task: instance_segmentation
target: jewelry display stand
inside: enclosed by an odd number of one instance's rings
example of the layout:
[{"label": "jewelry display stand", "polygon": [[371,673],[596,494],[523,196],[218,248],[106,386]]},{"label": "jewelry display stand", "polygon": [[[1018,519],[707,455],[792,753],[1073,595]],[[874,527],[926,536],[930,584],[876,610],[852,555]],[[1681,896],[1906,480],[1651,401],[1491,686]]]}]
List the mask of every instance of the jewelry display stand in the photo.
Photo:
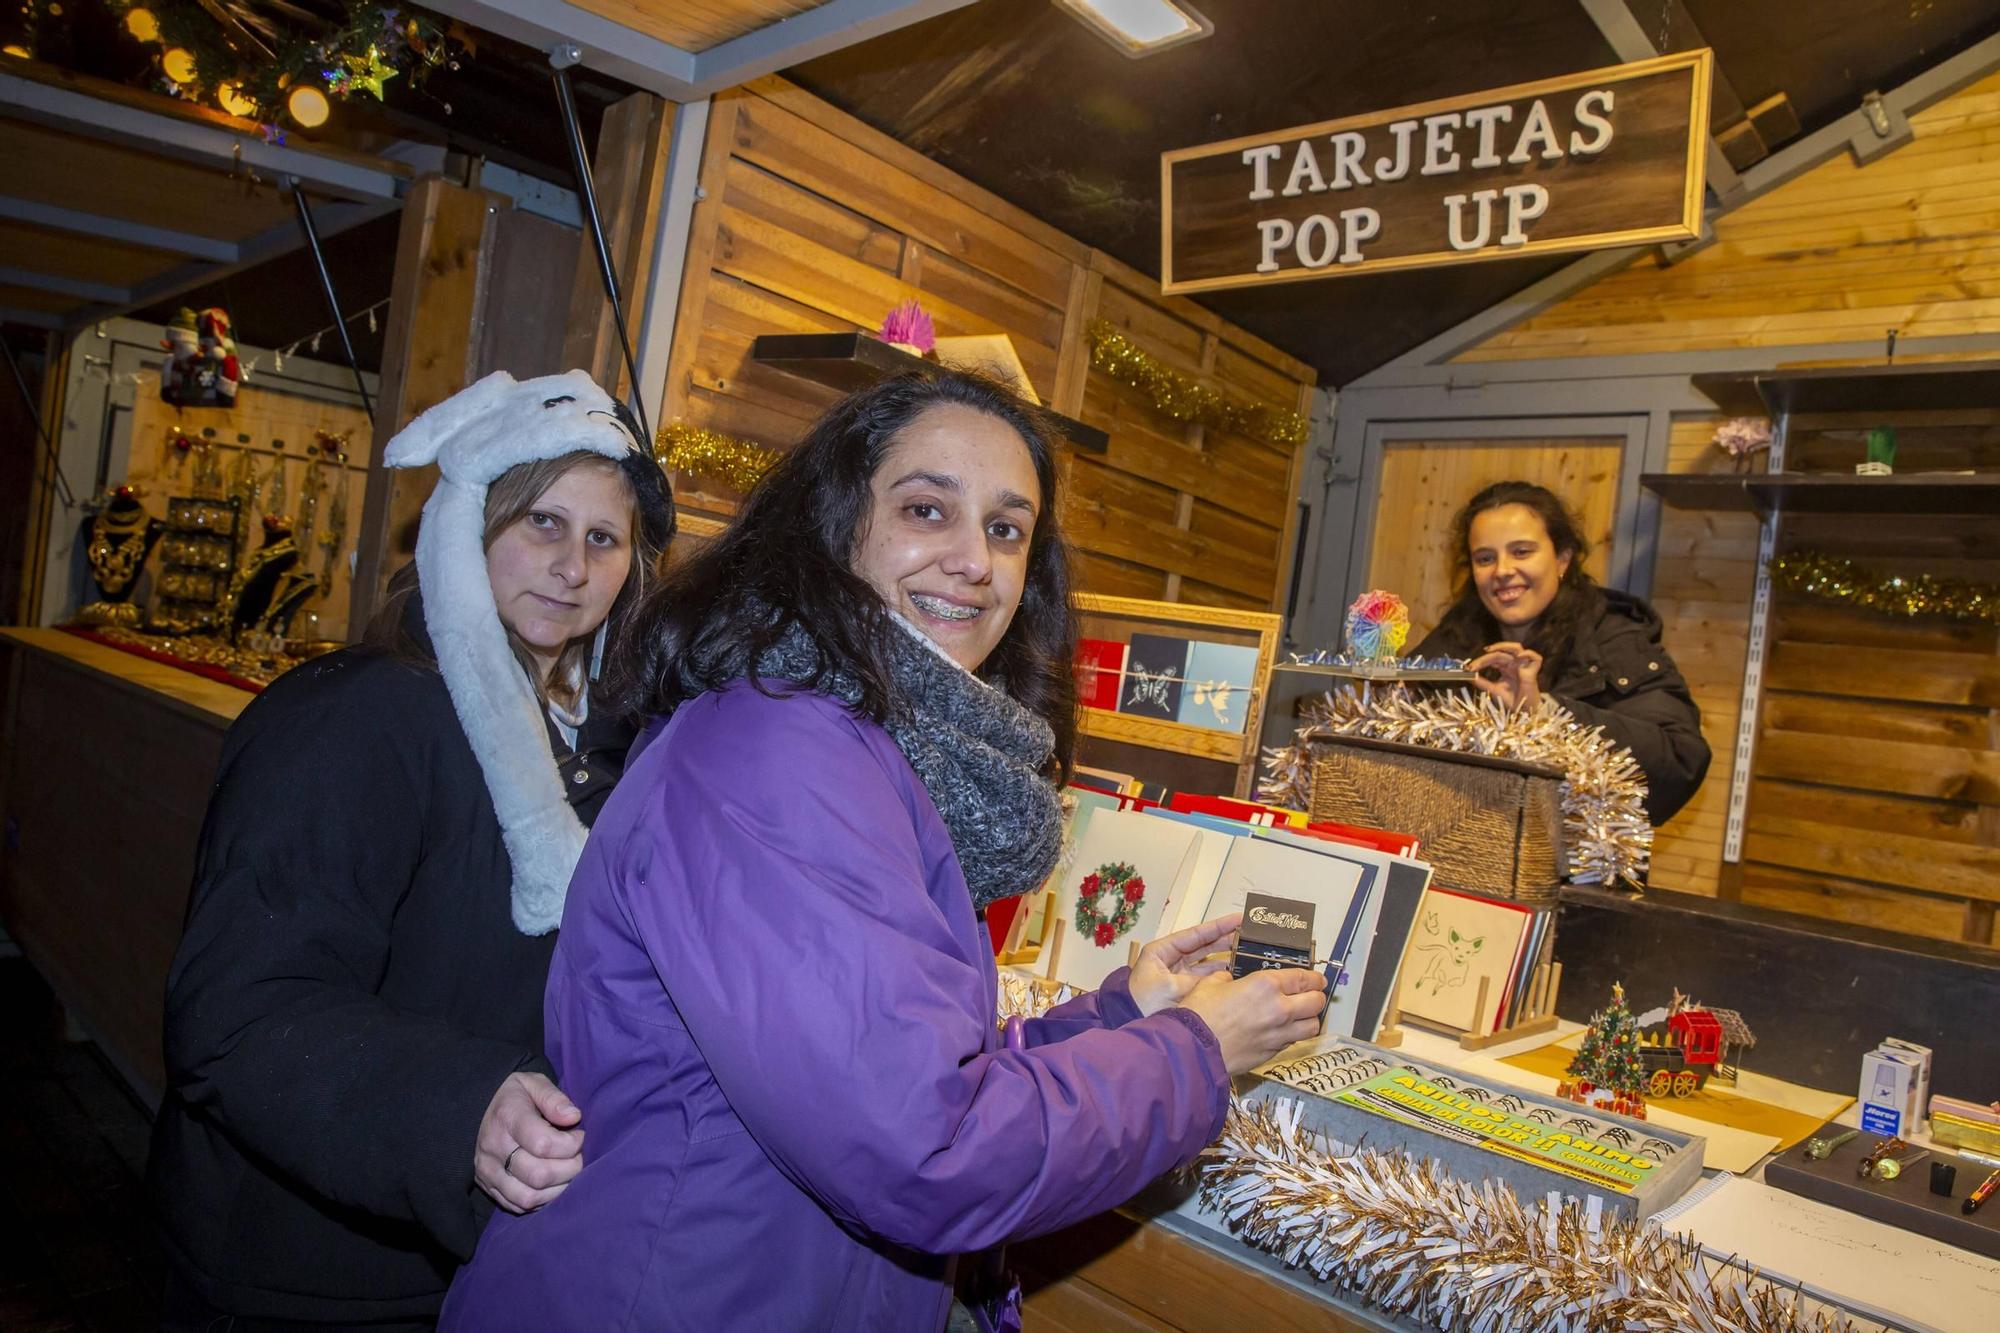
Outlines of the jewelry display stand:
[{"label": "jewelry display stand", "polygon": [[155,584],[155,601],[150,628],[167,633],[207,632],[225,628],[235,567],[241,514],[237,499],[197,496],[169,498],[161,548],[161,570]]}]

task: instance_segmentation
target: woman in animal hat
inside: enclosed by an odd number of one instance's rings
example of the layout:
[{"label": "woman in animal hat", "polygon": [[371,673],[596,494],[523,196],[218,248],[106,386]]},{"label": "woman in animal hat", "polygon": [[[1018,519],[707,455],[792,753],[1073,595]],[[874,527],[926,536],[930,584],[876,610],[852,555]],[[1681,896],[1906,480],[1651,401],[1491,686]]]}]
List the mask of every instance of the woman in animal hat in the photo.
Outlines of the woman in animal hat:
[{"label": "woman in animal hat", "polygon": [[542,1055],[542,994],[568,882],[590,824],[622,772],[633,729],[591,695],[604,637],[636,602],[674,528],[666,481],[620,408],[581,371],[522,382],[494,374],[420,416],[389,444],[390,466],[437,465],[441,476],[425,508],[414,565],[398,574],[364,644],[309,662],[272,684],[230,729],[203,834],[184,937],[170,975],[166,1030],[167,1084],[148,1176],[170,1256],[167,1328],[254,1330],[427,1327],[493,1208],[526,1213],[558,1196],[583,1163],[584,1127]]}]

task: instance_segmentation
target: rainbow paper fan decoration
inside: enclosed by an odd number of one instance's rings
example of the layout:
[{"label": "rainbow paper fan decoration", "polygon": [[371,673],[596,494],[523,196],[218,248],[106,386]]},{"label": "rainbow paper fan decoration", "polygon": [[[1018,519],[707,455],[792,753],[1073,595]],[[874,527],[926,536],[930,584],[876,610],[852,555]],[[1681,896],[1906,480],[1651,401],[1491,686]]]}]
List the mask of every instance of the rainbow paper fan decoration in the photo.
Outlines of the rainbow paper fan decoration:
[{"label": "rainbow paper fan decoration", "polygon": [[1406,604],[1396,594],[1380,590],[1371,590],[1358,597],[1348,609],[1343,626],[1347,651],[1352,657],[1369,661],[1388,662],[1399,658],[1409,635],[1410,619]]}]

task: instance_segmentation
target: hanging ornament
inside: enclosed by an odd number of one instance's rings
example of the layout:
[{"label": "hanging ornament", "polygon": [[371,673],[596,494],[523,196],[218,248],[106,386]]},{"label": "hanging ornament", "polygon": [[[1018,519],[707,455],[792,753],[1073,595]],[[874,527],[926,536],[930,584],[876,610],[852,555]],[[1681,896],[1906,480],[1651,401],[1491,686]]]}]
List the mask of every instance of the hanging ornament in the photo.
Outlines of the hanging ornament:
[{"label": "hanging ornament", "polygon": [[136,6],[127,11],[124,21],[124,26],[128,33],[139,41],[151,43],[159,39],[159,29],[157,17],[148,9],[141,6]]},{"label": "hanging ornament", "polygon": [[383,82],[396,77],[397,71],[382,61],[379,49],[371,45],[362,56],[348,56],[345,62],[350,91],[364,91],[370,93],[379,101],[383,100]]}]

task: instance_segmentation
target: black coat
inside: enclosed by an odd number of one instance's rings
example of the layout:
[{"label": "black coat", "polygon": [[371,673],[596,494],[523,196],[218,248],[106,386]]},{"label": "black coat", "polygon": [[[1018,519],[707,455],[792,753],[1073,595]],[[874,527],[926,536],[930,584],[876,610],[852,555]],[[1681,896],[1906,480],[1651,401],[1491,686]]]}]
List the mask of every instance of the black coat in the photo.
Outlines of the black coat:
[{"label": "black coat", "polygon": [[[229,730],[201,841],[185,932],[170,974],[165,1033],[169,1088],[155,1125],[148,1184],[177,1274],[216,1309],[250,1317],[343,1323],[427,1317],[437,1310],[456,1267],[469,1256],[492,1207],[472,1179],[475,1134],[495,1090],[515,1070],[551,1071],[542,1056],[543,991],[556,936],[524,937],[510,920],[510,867],[493,804],[439,673],[365,649],[346,649],[297,668],[264,691]],[[623,769],[631,728],[593,713],[561,771],[572,806],[589,823]],[[552,729],[552,761],[566,753]]]},{"label": "black coat", "polygon": [[[1708,770],[1711,753],[1700,727],[1700,713],[1686,683],[1662,644],[1662,622],[1644,599],[1613,589],[1600,589],[1601,603],[1595,616],[1587,616],[1565,661],[1557,664],[1554,679],[1544,674],[1539,687],[1563,705],[1585,727],[1601,727],[1610,741],[1630,749],[1648,780],[1647,814],[1655,826],[1663,824],[1692,799]],[[1416,655],[1470,658],[1484,651],[1485,643],[1472,642],[1472,631],[1441,626],[1415,648]]]}]

